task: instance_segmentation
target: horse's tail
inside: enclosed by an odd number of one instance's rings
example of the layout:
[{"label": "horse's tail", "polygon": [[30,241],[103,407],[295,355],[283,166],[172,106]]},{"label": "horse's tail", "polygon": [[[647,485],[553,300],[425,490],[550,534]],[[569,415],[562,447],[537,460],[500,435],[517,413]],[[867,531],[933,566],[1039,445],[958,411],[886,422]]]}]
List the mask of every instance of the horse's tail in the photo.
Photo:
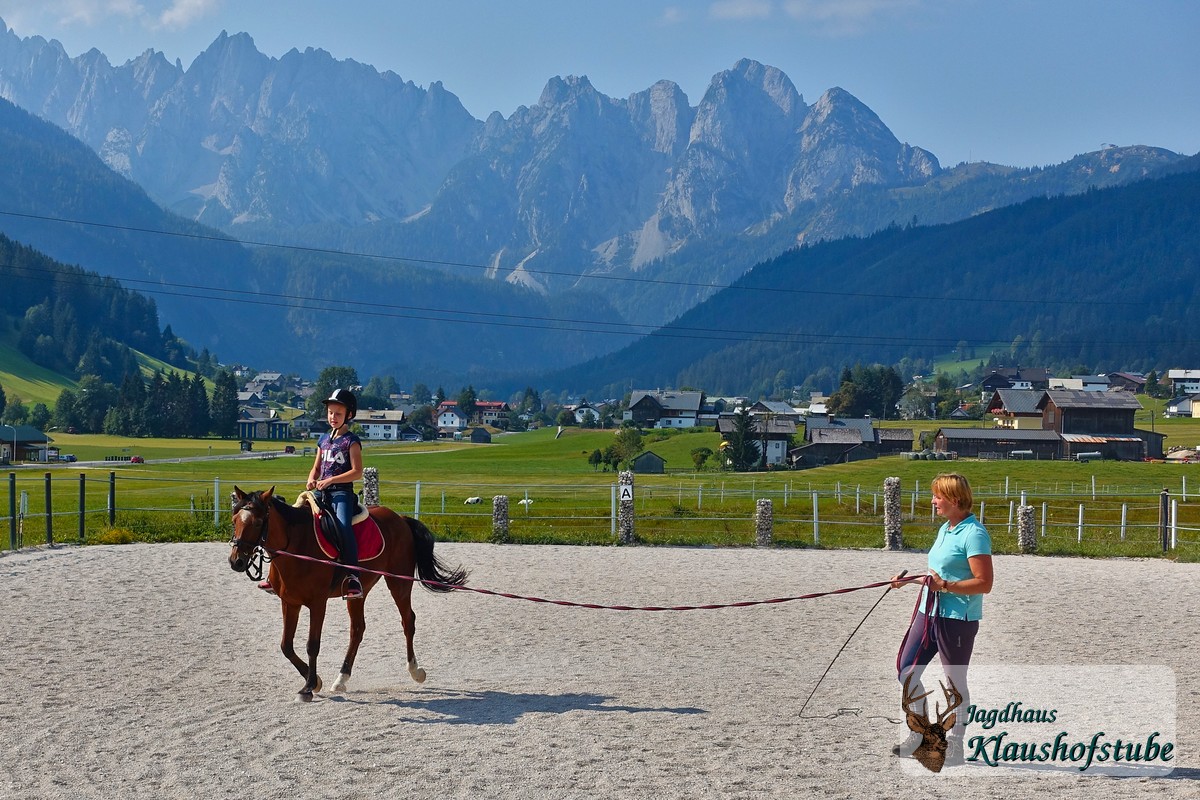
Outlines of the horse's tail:
[{"label": "horse's tail", "polygon": [[462,567],[452,569],[446,566],[434,553],[434,538],[432,532],[420,521],[410,517],[405,517],[413,536],[418,576],[425,588],[437,592],[450,592],[455,588],[466,584],[468,572]]}]

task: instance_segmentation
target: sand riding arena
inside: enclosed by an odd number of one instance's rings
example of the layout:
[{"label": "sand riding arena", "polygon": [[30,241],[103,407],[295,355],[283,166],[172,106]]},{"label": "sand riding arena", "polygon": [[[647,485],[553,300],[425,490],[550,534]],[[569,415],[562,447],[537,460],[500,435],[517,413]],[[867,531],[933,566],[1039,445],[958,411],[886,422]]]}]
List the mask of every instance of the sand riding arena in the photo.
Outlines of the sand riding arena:
[{"label": "sand riding arena", "polygon": [[[367,599],[368,628],[348,691],[301,704],[293,699],[302,682],[279,652],[279,602],[228,568],[228,546],[212,543],[38,548],[0,555],[4,684],[0,715],[0,798],[663,798],[964,796],[1017,798],[1200,797],[1200,616],[1194,610],[1200,566],[1160,560],[1103,560],[1001,555],[973,663],[1166,665],[1177,679],[1176,760],[1171,776],[1122,778],[1060,770],[969,770],[916,776],[889,753],[903,732],[893,658],[912,609],[914,589],[892,591],[844,649],[800,718],[798,711],[850,633],[883,592],[876,589],[783,604],[684,612],[624,612],[561,607],[462,592],[442,596],[415,589],[416,651],[429,680],[417,686],[406,672],[399,616],[383,591]],[[922,552],[441,544],[440,557],[471,569],[471,585],[520,594],[606,604],[661,606],[734,602],[825,591],[882,580],[903,569],[923,571]],[[335,678],[347,637],[345,611],[331,601],[320,659],[326,686]]]}]

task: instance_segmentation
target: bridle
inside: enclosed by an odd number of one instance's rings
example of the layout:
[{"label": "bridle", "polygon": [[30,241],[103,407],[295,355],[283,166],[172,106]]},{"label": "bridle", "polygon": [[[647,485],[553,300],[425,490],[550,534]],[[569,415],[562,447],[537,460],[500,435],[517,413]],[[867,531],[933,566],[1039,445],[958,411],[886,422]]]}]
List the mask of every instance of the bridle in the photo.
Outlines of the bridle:
[{"label": "bridle", "polygon": [[[233,507],[233,515],[235,520],[241,512],[250,510],[250,506],[261,505],[264,509],[260,522],[257,528],[257,535],[252,542],[237,534],[236,522],[230,545],[237,550],[239,555],[245,555],[247,562],[245,573],[251,580],[256,582],[262,579],[265,563],[270,562],[272,555],[266,543],[270,512],[270,504],[262,502],[261,492],[253,492]],[[243,532],[251,526],[246,525],[242,527]],[[257,515],[250,511],[252,517],[257,518]]]}]

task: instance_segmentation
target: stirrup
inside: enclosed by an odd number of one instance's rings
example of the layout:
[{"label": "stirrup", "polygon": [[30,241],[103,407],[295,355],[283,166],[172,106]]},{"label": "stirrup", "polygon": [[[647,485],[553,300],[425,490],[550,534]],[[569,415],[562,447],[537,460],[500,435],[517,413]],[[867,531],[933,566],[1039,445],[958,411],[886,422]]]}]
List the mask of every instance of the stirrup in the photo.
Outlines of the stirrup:
[{"label": "stirrup", "polygon": [[343,580],[343,598],[347,600],[360,599],[363,597],[363,590],[360,579],[356,575],[352,575]]}]

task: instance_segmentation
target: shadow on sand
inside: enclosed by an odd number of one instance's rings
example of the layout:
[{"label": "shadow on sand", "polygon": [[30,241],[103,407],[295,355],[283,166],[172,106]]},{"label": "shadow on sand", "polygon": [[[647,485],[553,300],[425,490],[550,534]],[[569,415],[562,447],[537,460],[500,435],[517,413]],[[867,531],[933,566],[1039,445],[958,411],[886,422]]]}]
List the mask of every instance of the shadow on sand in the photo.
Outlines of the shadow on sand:
[{"label": "shadow on sand", "polygon": [[525,714],[560,714],[575,711],[634,713],[656,713],[686,715],[707,713],[704,709],[689,707],[641,707],[609,704],[614,698],[597,694],[578,693],[562,694],[514,693],[499,691],[466,691],[440,690],[417,698],[375,700],[342,695],[329,696],[328,701],[378,705],[391,705],[403,710],[426,712],[437,716],[432,718],[422,714],[405,721],[417,723],[492,725],[513,724]]}]

